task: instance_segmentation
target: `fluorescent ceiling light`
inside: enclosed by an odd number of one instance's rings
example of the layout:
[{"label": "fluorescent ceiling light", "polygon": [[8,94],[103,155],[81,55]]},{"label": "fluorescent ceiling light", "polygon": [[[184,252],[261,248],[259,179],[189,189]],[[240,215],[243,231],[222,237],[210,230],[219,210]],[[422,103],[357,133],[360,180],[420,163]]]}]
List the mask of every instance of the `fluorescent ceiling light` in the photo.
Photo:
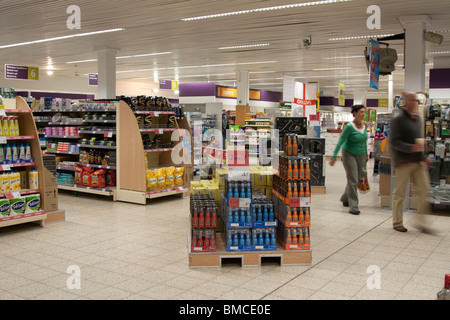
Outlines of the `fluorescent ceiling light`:
[{"label": "fluorescent ceiling light", "polygon": [[353,56],[344,56],[330,57],[322,58],[325,60],[330,60],[347,59],[364,58],[366,57],[363,55],[355,55]]},{"label": "fluorescent ceiling light", "polygon": [[126,70],[121,71],[117,71],[117,73],[125,73],[138,72],[142,72],[160,70],[169,70],[180,69],[197,68],[218,67],[227,66],[244,65],[263,64],[276,63],[279,61],[262,61],[258,62],[249,62],[235,63],[221,64],[209,65],[189,66],[183,66],[163,68],[149,69]]},{"label": "fluorescent ceiling light", "polygon": [[349,67],[339,67],[333,68],[333,67],[331,68],[322,68],[312,69],[312,71],[321,71],[338,70],[349,70],[353,68]]},{"label": "fluorescent ceiling light", "polygon": [[393,34],[385,34],[381,35],[369,35],[357,36],[341,37],[328,39],[331,41],[348,40],[362,39],[371,38],[378,38],[390,36],[395,35]]},{"label": "fluorescent ceiling light", "polygon": [[220,50],[235,49],[246,48],[259,47],[268,46],[271,44],[265,43],[261,44],[245,45],[235,46],[223,47],[217,48]]},{"label": "fluorescent ceiling light", "polygon": [[134,58],[150,56],[162,55],[171,54],[174,52],[162,52],[160,53],[139,54],[137,55],[124,56],[116,57],[116,59],[121,59]]},{"label": "fluorescent ceiling light", "polygon": [[429,54],[450,54],[450,51],[439,51],[437,52],[429,52]]},{"label": "fluorescent ceiling light", "polygon": [[[115,58],[117,59],[123,59],[134,58],[150,56],[162,55],[171,54],[174,52],[163,52],[159,53],[156,53],[142,54],[126,56],[121,56]],[[66,64],[73,64],[91,62],[95,62],[99,60],[97,59],[89,59],[87,60],[83,60],[66,62]]]},{"label": "fluorescent ceiling light", "polygon": [[83,33],[82,33],[70,35],[51,38],[44,39],[25,42],[18,43],[14,44],[0,46],[0,49],[27,45],[55,41],[60,40],[64,40],[72,38],[88,36],[113,32],[126,30],[123,28],[117,28],[115,29],[110,29],[106,30]]},{"label": "fluorescent ceiling light", "polygon": [[332,4],[342,2],[348,2],[353,0],[324,0],[320,1],[315,1],[309,2],[284,5],[270,7],[266,7],[254,9],[244,10],[239,11],[229,12],[218,14],[207,15],[187,18],[180,19],[183,21],[192,21],[206,19],[215,18],[252,13],[268,11],[276,10],[289,9],[301,7],[321,5],[328,4]]}]

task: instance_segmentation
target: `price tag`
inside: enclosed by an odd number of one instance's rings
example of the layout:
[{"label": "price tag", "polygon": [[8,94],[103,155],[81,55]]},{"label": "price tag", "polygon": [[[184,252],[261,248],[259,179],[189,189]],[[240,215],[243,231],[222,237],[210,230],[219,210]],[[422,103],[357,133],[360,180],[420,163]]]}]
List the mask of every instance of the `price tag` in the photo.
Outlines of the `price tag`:
[{"label": "price tag", "polygon": [[160,116],[160,112],[153,112],[153,116],[155,117],[159,117]]},{"label": "price tag", "polygon": [[239,201],[239,207],[244,208],[250,208],[251,200],[252,199],[246,198],[240,198]]},{"label": "price tag", "polygon": [[2,170],[7,171],[11,170],[11,169],[10,165],[1,165]]},{"label": "price tag", "polygon": [[292,208],[297,208],[301,206],[300,199],[302,198],[289,198],[289,206]]},{"label": "price tag", "polygon": [[239,208],[240,206],[240,199],[238,198],[229,198],[229,202],[228,206],[231,208]]},{"label": "price tag", "polygon": [[157,134],[163,134],[164,130],[163,132],[163,129],[157,129]]},{"label": "price tag", "polygon": [[310,207],[311,199],[310,197],[306,197],[304,198],[300,198],[300,206],[303,207]]},{"label": "price tag", "polygon": [[20,198],[21,196],[19,192],[10,192],[12,193],[7,193],[5,194],[5,198],[9,200],[10,199]]},{"label": "price tag", "polygon": [[228,170],[228,180],[231,181],[250,181],[250,176],[249,167],[230,167],[229,165]]},{"label": "price tag", "polygon": [[113,133],[111,132],[105,132],[104,135],[105,138],[111,138],[113,135]]},{"label": "price tag", "polygon": [[0,116],[5,117],[6,115],[5,109],[0,109]]},{"label": "price tag", "polygon": [[6,137],[4,136],[0,136],[0,144],[6,144],[7,142]]}]

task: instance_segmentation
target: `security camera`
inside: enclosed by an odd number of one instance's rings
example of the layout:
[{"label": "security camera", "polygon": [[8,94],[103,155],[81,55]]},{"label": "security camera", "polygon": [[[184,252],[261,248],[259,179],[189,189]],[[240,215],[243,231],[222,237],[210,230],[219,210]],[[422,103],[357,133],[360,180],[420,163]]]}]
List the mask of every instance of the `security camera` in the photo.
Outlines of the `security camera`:
[{"label": "security camera", "polygon": [[306,49],[310,48],[312,43],[312,38],[310,35],[308,40],[308,37],[307,39],[303,39],[303,44]]},{"label": "security camera", "polygon": [[433,43],[439,45],[441,44],[443,40],[443,36],[432,32],[425,32],[425,37],[424,35],[425,40]]}]

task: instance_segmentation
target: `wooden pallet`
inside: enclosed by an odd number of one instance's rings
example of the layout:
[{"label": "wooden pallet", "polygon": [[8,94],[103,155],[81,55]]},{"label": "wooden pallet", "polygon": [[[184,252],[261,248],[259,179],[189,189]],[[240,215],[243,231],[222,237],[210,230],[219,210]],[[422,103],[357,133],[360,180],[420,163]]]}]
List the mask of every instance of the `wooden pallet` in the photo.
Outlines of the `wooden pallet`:
[{"label": "wooden pallet", "polygon": [[312,250],[285,250],[279,243],[276,251],[251,251],[229,252],[225,250],[225,245],[219,234],[216,238],[217,252],[189,252],[189,268],[221,267],[228,260],[240,260],[240,265],[243,267],[250,267],[261,266],[266,258],[272,259],[279,259],[280,265],[284,266],[289,265],[310,265],[312,262]]}]

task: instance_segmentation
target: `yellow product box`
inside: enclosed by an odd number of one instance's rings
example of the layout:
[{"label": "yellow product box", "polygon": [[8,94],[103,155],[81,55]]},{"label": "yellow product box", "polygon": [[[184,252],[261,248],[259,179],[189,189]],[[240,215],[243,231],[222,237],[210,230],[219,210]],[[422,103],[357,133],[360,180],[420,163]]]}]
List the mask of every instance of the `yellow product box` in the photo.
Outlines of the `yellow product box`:
[{"label": "yellow product box", "polygon": [[224,188],[225,186],[225,181],[226,181],[228,176],[228,172],[227,168],[217,168],[215,174],[215,179],[218,183],[221,188]]}]

